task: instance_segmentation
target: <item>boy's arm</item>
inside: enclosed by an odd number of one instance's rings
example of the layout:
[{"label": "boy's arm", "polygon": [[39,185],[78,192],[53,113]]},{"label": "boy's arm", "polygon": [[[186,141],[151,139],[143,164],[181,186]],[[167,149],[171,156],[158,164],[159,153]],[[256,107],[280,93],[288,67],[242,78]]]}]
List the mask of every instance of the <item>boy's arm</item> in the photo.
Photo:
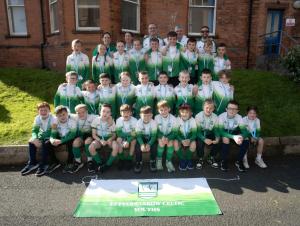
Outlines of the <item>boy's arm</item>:
[{"label": "boy's arm", "polygon": [[156,142],[157,138],[157,126],[154,127],[156,128],[152,128],[151,133],[151,137],[149,142],[147,143],[151,146]]},{"label": "boy's arm", "polygon": [[233,135],[227,132],[225,128],[224,129],[224,125],[220,124],[219,123],[218,129],[219,127],[219,135],[222,137],[224,137],[232,139],[233,137]]},{"label": "boy's arm", "polygon": [[257,138],[261,137],[261,128],[260,121],[258,118],[257,123],[256,127],[257,125],[256,132],[256,136]]},{"label": "boy's arm", "polygon": [[57,126],[55,123],[53,126],[52,124],[50,139],[50,143],[54,144],[53,143],[56,138],[57,140],[58,135]]},{"label": "boy's arm", "polygon": [[36,120],[35,120],[33,125],[32,128],[32,132],[31,139],[33,140],[38,138],[38,135],[40,128],[36,123]]},{"label": "boy's arm", "polygon": [[76,128],[71,128],[70,131],[65,135],[67,136],[64,136],[61,140],[62,143],[65,143],[69,141],[74,139],[76,136],[76,132],[77,132]]},{"label": "boy's arm", "polygon": [[189,139],[192,141],[196,139],[197,135],[197,127],[195,122],[195,126],[194,124],[191,128],[191,135]]},{"label": "boy's arm", "polygon": [[141,131],[136,131],[136,134],[137,140],[140,145],[144,145],[144,143],[143,138],[142,140],[143,135]]},{"label": "boy's arm", "polygon": [[58,91],[57,91],[54,97],[54,107],[56,107],[60,105],[60,95]]}]

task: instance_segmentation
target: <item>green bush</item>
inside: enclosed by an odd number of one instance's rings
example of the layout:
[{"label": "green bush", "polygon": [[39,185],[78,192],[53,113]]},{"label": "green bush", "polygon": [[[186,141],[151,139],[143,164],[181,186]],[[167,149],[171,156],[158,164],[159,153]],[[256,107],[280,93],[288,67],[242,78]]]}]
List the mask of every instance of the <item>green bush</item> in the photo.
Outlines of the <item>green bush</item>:
[{"label": "green bush", "polygon": [[290,71],[293,77],[294,81],[299,82],[300,80],[300,45],[296,45],[296,46],[290,49],[287,54],[283,59],[284,66]]}]

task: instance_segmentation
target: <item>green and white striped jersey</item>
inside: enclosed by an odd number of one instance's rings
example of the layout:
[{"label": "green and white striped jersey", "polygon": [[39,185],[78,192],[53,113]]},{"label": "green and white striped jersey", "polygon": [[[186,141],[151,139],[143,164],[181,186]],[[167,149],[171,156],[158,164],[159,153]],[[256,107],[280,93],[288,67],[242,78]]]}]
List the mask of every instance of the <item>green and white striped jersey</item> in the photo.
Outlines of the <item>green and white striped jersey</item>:
[{"label": "green and white striped jersey", "polygon": [[51,134],[51,129],[54,124],[57,124],[57,120],[56,117],[51,114],[49,114],[49,116],[45,119],[44,119],[39,115],[36,116],[32,127],[32,133],[31,138],[33,139],[37,139],[42,140],[49,139]]},{"label": "green and white striped jersey", "polygon": [[138,84],[138,73],[141,71],[145,71],[146,69],[146,64],[144,56],[145,56],[145,52],[142,48],[142,50],[130,49],[128,53],[129,53],[129,70],[131,77],[132,82],[136,85]]},{"label": "green and white striped jersey", "polygon": [[249,135],[248,137],[252,137],[256,139],[259,138],[260,138],[261,134],[261,130],[260,119],[256,118],[257,119],[251,120],[247,117],[249,116],[245,116],[244,118],[243,116],[243,122],[246,127],[247,130]]},{"label": "green and white striped jersey", "polygon": [[90,114],[97,115],[99,114],[99,104],[100,100],[99,95],[97,91],[93,92],[94,93],[87,91],[82,91],[83,99],[84,104],[86,105],[88,109],[88,113]]},{"label": "green and white striped jersey", "polygon": [[185,104],[183,103],[190,105],[191,107],[192,108],[194,104],[194,98],[192,90],[193,90],[193,86],[192,84],[188,84],[184,87],[180,84],[176,86],[174,90],[175,93],[177,98],[176,103],[176,109],[178,113],[178,107],[179,109],[180,105]]},{"label": "green and white striped jersey", "polygon": [[152,145],[156,142],[157,134],[157,123],[152,118],[151,120],[148,124],[144,123],[142,119],[139,119],[137,122],[135,131],[136,131],[137,140],[140,145],[145,144],[144,140],[148,141],[145,143],[150,145]]},{"label": "green and white striped jersey", "polygon": [[92,129],[95,129],[96,131],[97,136],[101,139],[107,140],[115,134],[116,125],[115,124],[114,119],[110,125],[107,121],[105,121],[99,116],[97,116],[93,121],[91,125]]},{"label": "green and white striped jersey", "polygon": [[212,82],[209,84],[203,84],[198,86],[198,92],[196,96],[195,97],[194,114],[197,114],[203,110],[203,104],[206,99],[212,99],[213,95],[213,91]]},{"label": "green and white striped jersey", "polygon": [[214,60],[214,70],[215,74],[218,74],[219,71],[224,70],[230,70],[231,68],[231,66],[226,64],[226,63],[228,59],[223,58],[219,57],[215,57]]},{"label": "green and white striped jersey", "polygon": [[60,105],[62,105],[68,107],[71,113],[75,113],[75,109],[76,105],[80,104],[82,100],[82,93],[80,89],[74,85],[68,84],[62,84],[59,86],[54,98],[54,106],[56,107]]},{"label": "green and white striped jersey", "polygon": [[135,95],[136,89],[134,85],[132,84],[131,84],[127,87],[122,86],[122,85],[123,84],[119,83],[115,86],[116,90],[116,95],[117,111],[117,115],[120,115],[119,110],[121,106],[121,105],[126,104],[133,106],[135,102]]},{"label": "green and white striped jersey", "polygon": [[107,87],[99,87],[97,91],[99,96],[99,111],[100,113],[101,106],[104,104],[110,104],[112,109],[112,117],[115,118],[116,116],[116,90],[115,86],[109,86]]},{"label": "green and white striped jersey", "polygon": [[94,82],[97,82],[98,84],[99,80],[99,75],[102,73],[106,73],[112,76],[112,70],[113,62],[111,58],[107,55],[105,56],[101,56],[99,55],[96,60],[96,56],[93,56],[92,61],[92,80],[93,78]]},{"label": "green and white striped jersey", "polygon": [[159,51],[155,51],[154,53],[151,49],[145,53],[148,55],[148,59],[146,63],[146,69],[148,72],[150,82],[151,81],[156,81],[159,74],[162,70],[163,58],[162,53]]},{"label": "green and white striped jersey", "polygon": [[178,140],[180,141],[188,139],[192,141],[196,139],[197,131],[197,125],[195,119],[192,117],[189,119],[185,121],[179,117],[177,118],[178,128]]},{"label": "green and white striped jersey", "polygon": [[139,118],[140,108],[144,106],[148,106],[152,107],[152,111],[153,111],[155,95],[154,85],[151,83],[146,84],[148,85],[144,85],[140,84],[136,86],[136,94],[135,92],[136,98],[136,102],[135,107],[136,113],[136,117]]},{"label": "green and white striped jersey", "polygon": [[120,76],[121,72],[125,71],[129,72],[129,55],[126,53],[120,54],[119,52],[115,52],[113,55],[113,66],[114,82],[116,83],[120,82]]},{"label": "green and white striped jersey", "polygon": [[118,118],[116,122],[116,131],[117,137],[119,137],[128,142],[130,142],[135,139],[136,135],[135,130],[137,122],[137,119],[131,116],[129,120],[125,121],[123,117]]},{"label": "green and white striped jersey", "polygon": [[95,115],[87,114],[87,117],[84,119],[80,119],[77,114],[73,116],[76,121],[77,125],[77,136],[81,136],[80,137],[88,135],[88,136],[92,136],[92,128],[91,126],[93,121],[97,116]]},{"label": "green and white striped jersey", "polygon": [[225,84],[224,84],[221,82],[217,81],[213,81],[212,83],[213,89],[213,99],[216,107],[215,112],[218,116],[219,115],[224,112],[225,112],[228,102],[233,99],[234,96],[233,89],[231,88],[229,83]]},{"label": "green and white striped jersey", "polygon": [[[218,78],[214,72],[214,56],[206,53],[203,54],[201,54],[198,59],[198,78],[199,76],[199,79],[202,74],[203,69],[209,69],[211,71],[212,75],[212,79],[217,82]],[[200,78],[198,84],[200,85],[202,82]]]},{"label": "green and white striped jersey", "polygon": [[163,68],[164,72],[165,70],[170,78],[174,77],[178,77],[180,70],[180,57],[182,49],[181,45],[178,43],[175,45],[177,46],[163,47],[168,49],[165,56],[163,56],[163,60],[162,62]]},{"label": "green and white striped jersey", "polygon": [[219,137],[218,128],[218,117],[217,115],[213,113],[209,116],[205,116],[204,111],[200,111],[195,117],[195,119],[197,126],[197,137],[201,139],[203,141],[205,140],[207,135],[212,134],[216,135],[215,136],[215,137]]},{"label": "green and white striped jersey", "polygon": [[189,73],[191,77],[196,77],[196,70],[198,70],[198,53],[194,52],[191,52],[191,51],[187,49],[186,51],[182,52],[181,51],[180,66],[180,71],[185,70],[187,70]]},{"label": "green and white striped jersey", "polygon": [[230,118],[228,116],[227,112],[225,112],[218,116],[218,122],[219,132],[221,137],[233,138],[233,135],[241,134],[244,138],[246,138],[248,133],[247,132],[245,125],[241,116],[242,115],[236,114],[234,117]]},{"label": "green and white striped jersey", "polygon": [[170,140],[172,140],[176,139],[178,133],[178,129],[177,118],[171,114],[170,114],[165,118],[159,114],[155,116],[155,120],[157,124],[158,128],[158,138],[166,137],[167,138]]},{"label": "green and white striped jersey", "polygon": [[154,90],[156,99],[157,101],[158,102],[162,100],[166,100],[167,101],[169,106],[171,110],[171,112],[174,107],[175,102],[176,98],[174,91],[174,88],[170,85],[168,84],[164,85],[158,84],[160,85],[155,86]]},{"label": "green and white striped jersey", "polygon": [[51,133],[50,142],[53,143],[54,139],[60,139],[62,143],[65,143],[75,138],[77,133],[77,123],[75,119],[70,114],[67,121],[68,122],[62,123],[58,120],[57,121],[57,127],[55,130],[54,127],[51,131]]},{"label": "green and white striped jersey", "polygon": [[81,88],[82,84],[87,80],[89,79],[89,60],[88,56],[82,53],[81,52],[77,54],[74,52],[68,56],[66,62],[66,72],[72,71],[76,71],[78,74],[78,79],[77,86]]}]

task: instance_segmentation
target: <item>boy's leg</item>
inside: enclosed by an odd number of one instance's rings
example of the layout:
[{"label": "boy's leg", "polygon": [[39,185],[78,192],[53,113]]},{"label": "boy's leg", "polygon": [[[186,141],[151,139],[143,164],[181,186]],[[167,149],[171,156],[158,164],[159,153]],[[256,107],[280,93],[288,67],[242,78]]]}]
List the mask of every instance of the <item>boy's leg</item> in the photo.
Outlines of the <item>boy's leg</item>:
[{"label": "boy's leg", "polygon": [[142,170],[142,153],[140,144],[137,141],[135,149],[136,162],[135,164],[134,171],[136,173],[140,173]]},{"label": "boy's leg", "polygon": [[175,170],[175,168],[172,162],[172,159],[174,151],[174,141],[172,140],[170,140],[167,145],[166,161],[166,165],[168,172],[174,172]]},{"label": "boy's leg", "polygon": [[98,152],[97,153],[97,149],[100,149],[102,146],[100,142],[96,140],[95,140],[90,144],[89,149],[89,151],[92,158],[96,163],[98,167],[99,166],[102,164],[102,160]]},{"label": "boy's leg", "polygon": [[27,175],[28,174],[39,167],[38,163],[37,165],[36,156],[37,146],[40,146],[40,141],[37,139],[36,139],[32,141],[29,141],[28,147],[29,149],[29,160],[25,167],[21,170],[21,174],[23,175]]},{"label": "boy's leg", "polygon": [[174,143],[174,150],[176,153],[179,159],[179,170],[184,171],[187,169],[187,164],[183,151],[183,147],[180,141],[175,140]]},{"label": "boy's leg", "polygon": [[111,147],[112,151],[109,158],[106,163],[105,165],[109,167],[112,165],[113,161],[117,158],[118,152],[118,146],[116,142],[117,141],[112,141],[111,144],[108,145],[110,149]]},{"label": "boy's leg", "polygon": [[156,165],[157,149],[157,145],[156,143],[150,146],[150,170],[151,172],[155,172],[157,169]]},{"label": "boy's leg", "polygon": [[238,157],[237,161],[235,163],[236,166],[240,172],[245,172],[246,169],[245,168],[243,161],[243,159],[249,147],[249,141],[248,139],[244,139],[241,145],[240,146]]},{"label": "boy's leg", "polygon": [[186,153],[187,163],[187,169],[191,170],[194,169],[193,163],[192,160],[193,154],[196,150],[196,141],[191,141],[190,145]]},{"label": "boy's leg", "polygon": [[267,168],[267,166],[263,160],[262,157],[264,142],[265,141],[261,138],[258,139],[257,150],[257,155],[255,161],[255,162],[259,167],[263,168]]},{"label": "boy's leg", "polygon": [[225,137],[222,138],[221,155],[221,170],[223,171],[227,171],[228,169],[228,161],[229,151],[230,139]]},{"label": "boy's leg", "polygon": [[164,143],[163,145],[163,141],[162,139],[158,139],[157,155],[156,162],[156,166],[157,170],[163,170],[162,159],[163,154],[165,147]]},{"label": "boy's leg", "polygon": [[47,149],[49,154],[50,160],[49,168],[48,169],[48,173],[50,173],[54,171],[61,166],[60,162],[57,159],[55,153],[55,149],[56,147],[51,144],[50,140],[48,140],[45,142],[45,146]]},{"label": "boy's leg", "polygon": [[89,147],[91,144],[93,140],[92,137],[87,137],[84,142],[84,146],[85,152],[87,159],[87,164],[88,172],[95,172],[95,168],[92,160],[93,160],[91,155],[89,151]]},{"label": "boy's leg", "polygon": [[204,162],[203,157],[204,159],[204,151],[205,145],[204,141],[200,140],[202,139],[197,139],[196,142],[197,146],[196,144],[197,148],[196,147],[197,152],[197,155],[199,159],[196,165],[197,170],[198,169],[202,169]]},{"label": "boy's leg", "polygon": [[84,138],[78,137],[73,141],[73,146],[72,150],[74,157],[75,160],[72,168],[70,172],[73,173],[77,172],[78,170],[84,166],[84,165],[81,160],[81,152],[80,147],[82,147],[84,142]]}]

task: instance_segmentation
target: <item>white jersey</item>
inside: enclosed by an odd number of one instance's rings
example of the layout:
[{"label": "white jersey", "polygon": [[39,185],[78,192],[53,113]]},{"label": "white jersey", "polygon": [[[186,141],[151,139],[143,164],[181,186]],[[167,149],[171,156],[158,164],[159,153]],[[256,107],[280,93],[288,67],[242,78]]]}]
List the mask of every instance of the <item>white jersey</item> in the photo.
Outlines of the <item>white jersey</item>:
[{"label": "white jersey", "polygon": [[171,134],[170,133],[178,128],[177,122],[177,118],[171,114],[167,115],[169,116],[165,118],[159,114],[155,116],[155,120],[158,126],[158,130],[164,134],[165,135]]},{"label": "white jersey", "polygon": [[[187,44],[189,38],[185,35],[183,35],[180,41],[177,39],[177,43],[182,44],[180,45],[184,47],[188,45]],[[168,43],[168,38],[166,38],[162,41],[164,41],[165,45],[168,45],[169,41]]]},{"label": "white jersey", "polygon": [[95,115],[91,115],[89,113],[85,119],[80,119],[77,114],[76,116],[75,114],[74,119],[76,120],[77,124],[77,130],[82,133],[90,133],[91,135],[92,130],[92,126],[91,128],[92,123],[97,116]]},{"label": "white jersey", "polygon": [[65,136],[71,131],[76,131],[77,129],[77,123],[75,119],[73,118],[75,117],[69,116],[69,117],[67,121],[68,122],[62,123],[58,121],[57,122],[57,131],[60,137],[64,137]]},{"label": "white jersey", "polygon": [[214,127],[217,127],[218,125],[218,116],[216,114],[212,113],[209,117],[205,115],[203,111],[201,112],[200,112],[195,116],[195,120],[198,127],[199,128],[201,128],[201,130],[207,130],[212,131]]},{"label": "white jersey", "polygon": [[135,132],[136,125],[137,123],[137,119],[131,116],[130,119],[131,120],[125,121],[123,117],[118,118],[116,122],[116,130],[121,130],[123,134],[124,133],[131,133]]},{"label": "white jersey", "polygon": [[[143,49],[146,51],[150,49],[150,39],[153,37],[147,36],[146,35],[143,41]],[[161,38],[157,37],[155,38],[158,38],[159,42],[159,47],[163,47],[164,46],[164,42]]]},{"label": "white jersey", "polygon": [[243,124],[243,120],[241,116],[242,115],[236,114],[233,118],[229,118],[227,114],[227,112],[225,112],[220,115],[219,114],[218,120],[219,128],[223,128],[228,131],[233,131],[239,127],[241,127]]},{"label": "white jersey", "polygon": [[110,123],[109,125],[107,121],[102,120],[100,116],[97,116],[93,121],[91,125],[92,129],[95,129],[97,134],[101,139],[104,139],[112,136],[115,131],[115,123],[113,120],[111,124]]},{"label": "white jersey", "polygon": [[[199,52],[201,55],[205,53],[204,46],[205,42],[202,38],[201,40],[197,41],[197,46],[196,44],[198,51],[199,49]],[[216,45],[214,41],[212,41],[212,53],[215,54],[216,52]]]},{"label": "white jersey", "polygon": [[215,73],[217,73],[222,70],[230,70],[231,68],[231,66],[226,64],[227,60],[223,59],[225,58],[215,57],[214,60],[214,69]]},{"label": "white jersey", "polygon": [[51,114],[49,114],[49,116],[45,119],[41,119],[43,118],[39,115],[36,116],[34,120],[34,126],[35,126],[39,127],[40,131],[45,132],[50,129],[52,125],[57,124],[57,118]]}]

